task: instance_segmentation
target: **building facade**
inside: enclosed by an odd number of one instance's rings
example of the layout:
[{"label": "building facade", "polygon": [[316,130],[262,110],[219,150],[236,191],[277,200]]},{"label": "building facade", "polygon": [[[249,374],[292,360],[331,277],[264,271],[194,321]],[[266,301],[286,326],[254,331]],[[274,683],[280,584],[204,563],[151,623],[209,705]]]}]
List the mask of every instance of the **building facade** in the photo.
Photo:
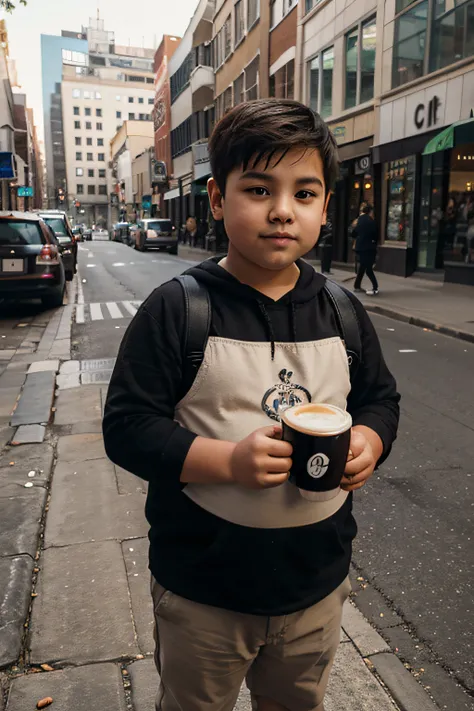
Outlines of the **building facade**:
[{"label": "building facade", "polygon": [[171,155],[173,168],[170,177],[170,188],[164,196],[169,205],[167,213],[177,225],[183,225],[188,215],[192,215],[202,222],[208,220],[208,206],[206,184],[209,173],[209,165],[207,153],[207,140],[212,130],[214,119],[214,78],[211,55],[212,23],[215,7],[215,0],[200,0],[181,41],[169,63],[171,110]]},{"label": "building facade", "polygon": [[[164,200],[164,193],[170,189],[169,177],[172,173],[171,136],[171,95],[169,73],[169,63],[181,40],[179,37],[164,35],[163,39],[155,54],[154,61],[155,83],[154,82],[155,96],[153,115],[155,137],[154,141],[155,157],[157,167],[154,178],[153,187],[158,189],[156,193],[159,197],[158,208],[159,213],[163,216],[167,213],[167,207],[169,202]],[[160,164],[160,171],[157,170]]]},{"label": "building facade", "polygon": [[133,184],[133,161],[147,150],[153,147],[154,135],[153,121],[125,120],[110,142],[110,161],[113,184],[113,193],[111,222],[125,221],[134,222],[140,213],[143,195],[138,195]]}]

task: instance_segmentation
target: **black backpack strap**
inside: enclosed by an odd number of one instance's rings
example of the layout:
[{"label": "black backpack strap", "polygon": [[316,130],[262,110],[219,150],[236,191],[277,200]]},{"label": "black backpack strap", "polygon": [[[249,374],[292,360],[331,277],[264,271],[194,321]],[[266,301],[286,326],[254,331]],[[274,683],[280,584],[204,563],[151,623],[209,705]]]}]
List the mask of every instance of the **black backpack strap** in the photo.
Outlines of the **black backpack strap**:
[{"label": "black backpack strap", "polygon": [[189,274],[174,277],[181,285],[183,292],[185,308],[185,325],[184,340],[182,344],[183,372],[183,395],[190,390],[200,366],[204,358],[204,354],[209,334],[211,321],[211,304],[208,290]]},{"label": "black backpack strap", "polygon": [[325,285],[324,289],[334,310],[338,324],[339,331],[345,345],[348,359],[351,381],[353,382],[362,358],[362,347],[360,325],[356,311],[350,298],[344,289],[334,281],[327,279]]}]

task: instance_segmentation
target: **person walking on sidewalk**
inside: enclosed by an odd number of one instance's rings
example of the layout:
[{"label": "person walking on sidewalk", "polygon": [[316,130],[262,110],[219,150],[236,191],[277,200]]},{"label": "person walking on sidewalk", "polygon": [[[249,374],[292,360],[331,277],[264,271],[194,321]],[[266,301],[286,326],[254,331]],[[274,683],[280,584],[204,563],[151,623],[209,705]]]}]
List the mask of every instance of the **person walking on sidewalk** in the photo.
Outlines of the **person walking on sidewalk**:
[{"label": "person walking on sidewalk", "polygon": [[[337,175],[336,143],[324,121],[308,107],[291,100],[264,99],[241,104],[228,112],[215,127],[209,145],[212,174],[208,187],[213,218],[224,222],[229,241],[227,256],[210,258],[187,272],[196,286],[210,295],[209,333],[199,358],[190,358],[186,340],[199,319],[190,324],[190,296],[176,279],[157,287],[140,308],[122,342],[108,392],[103,425],[106,454],[117,464],[149,481],[145,513],[150,525],[150,564],[155,622],[156,662],[160,677],[156,711],[232,711],[245,678],[257,711],[321,711],[329,675],[339,641],[342,607],[350,591],[348,573],[356,527],[352,512],[352,493],[366,484],[376,468],[388,455],[397,430],[399,413],[396,383],[386,367],[374,328],[360,301],[341,289],[360,335],[362,361],[351,382],[346,351],[324,277],[301,258],[314,246],[325,220],[328,201]],[[329,501],[307,501],[289,480],[293,446],[281,440],[280,405],[293,402],[328,402],[348,409],[352,416],[351,451],[341,486]]]},{"label": "person walking on sidewalk", "polygon": [[377,246],[377,228],[376,223],[373,217],[373,210],[372,205],[368,204],[363,207],[361,216],[358,219],[354,234],[356,240],[355,247],[359,266],[353,289],[357,292],[363,292],[361,286],[364,275],[367,274],[372,284],[372,290],[365,292],[369,295],[378,295],[378,283],[373,268],[376,260]]}]

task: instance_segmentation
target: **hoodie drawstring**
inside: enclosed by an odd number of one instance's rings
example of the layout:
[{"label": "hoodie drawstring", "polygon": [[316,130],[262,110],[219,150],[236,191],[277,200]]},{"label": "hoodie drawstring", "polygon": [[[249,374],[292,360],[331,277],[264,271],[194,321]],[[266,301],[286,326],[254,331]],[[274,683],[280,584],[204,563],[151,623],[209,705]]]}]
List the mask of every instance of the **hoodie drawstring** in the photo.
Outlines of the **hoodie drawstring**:
[{"label": "hoodie drawstring", "polygon": [[[266,309],[264,304],[262,302],[258,302],[259,308],[262,315],[264,319],[271,345],[271,360],[274,361],[275,353],[275,335],[271,319]],[[290,315],[291,321],[291,327],[292,331],[293,341],[295,343],[297,342],[296,319],[296,304],[292,302]]]}]

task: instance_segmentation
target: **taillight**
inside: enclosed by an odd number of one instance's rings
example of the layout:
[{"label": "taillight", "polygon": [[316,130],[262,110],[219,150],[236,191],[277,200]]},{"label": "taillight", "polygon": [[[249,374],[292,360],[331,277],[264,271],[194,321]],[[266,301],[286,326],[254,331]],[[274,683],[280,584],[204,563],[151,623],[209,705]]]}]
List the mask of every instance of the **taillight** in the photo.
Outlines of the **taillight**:
[{"label": "taillight", "polygon": [[39,254],[36,259],[36,264],[39,265],[51,265],[51,266],[59,264],[59,256],[57,248],[54,246],[49,244],[45,244],[42,248]]}]

